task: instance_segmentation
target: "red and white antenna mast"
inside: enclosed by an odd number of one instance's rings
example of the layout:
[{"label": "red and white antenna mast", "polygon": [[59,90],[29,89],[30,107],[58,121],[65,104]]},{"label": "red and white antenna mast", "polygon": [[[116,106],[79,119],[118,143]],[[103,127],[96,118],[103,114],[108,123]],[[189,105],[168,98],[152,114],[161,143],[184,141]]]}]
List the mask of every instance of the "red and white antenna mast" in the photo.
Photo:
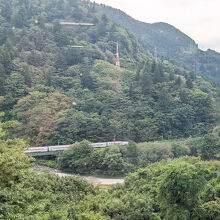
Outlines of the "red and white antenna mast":
[{"label": "red and white antenna mast", "polygon": [[117,40],[116,45],[116,68],[119,69],[120,69],[120,63],[119,50],[119,44]]}]

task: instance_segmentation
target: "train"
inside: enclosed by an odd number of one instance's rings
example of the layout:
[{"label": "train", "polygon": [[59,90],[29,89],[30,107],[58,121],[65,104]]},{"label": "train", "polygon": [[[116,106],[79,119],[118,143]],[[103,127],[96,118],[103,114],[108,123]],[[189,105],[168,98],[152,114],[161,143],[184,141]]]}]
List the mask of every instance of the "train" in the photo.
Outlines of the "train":
[{"label": "train", "polygon": [[[32,147],[26,150],[25,149],[25,153],[38,153],[49,152],[64,151],[68,149],[71,145],[57,145],[55,146],[36,147]],[[122,145],[128,145],[128,141],[115,141],[111,142],[105,142],[95,143],[91,143],[91,146],[94,148],[102,148],[110,146],[115,144]]]},{"label": "train", "polygon": [[53,146],[37,147],[32,147],[26,150],[25,149],[25,153],[35,153],[42,152],[61,151],[67,150],[71,145],[56,145],[58,146]]},{"label": "train", "polygon": [[91,146],[95,148],[101,148],[109,146],[116,144],[121,145],[128,145],[128,141],[115,141],[111,142],[104,142],[96,143],[92,143]]}]

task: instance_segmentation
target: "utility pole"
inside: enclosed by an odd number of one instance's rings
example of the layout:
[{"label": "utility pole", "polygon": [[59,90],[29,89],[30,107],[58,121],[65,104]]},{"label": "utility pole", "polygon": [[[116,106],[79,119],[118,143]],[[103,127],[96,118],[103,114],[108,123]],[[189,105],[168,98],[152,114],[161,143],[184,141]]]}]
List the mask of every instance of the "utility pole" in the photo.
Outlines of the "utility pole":
[{"label": "utility pole", "polygon": [[119,50],[119,44],[117,40],[116,45],[116,68],[119,69],[120,69],[120,63]]}]

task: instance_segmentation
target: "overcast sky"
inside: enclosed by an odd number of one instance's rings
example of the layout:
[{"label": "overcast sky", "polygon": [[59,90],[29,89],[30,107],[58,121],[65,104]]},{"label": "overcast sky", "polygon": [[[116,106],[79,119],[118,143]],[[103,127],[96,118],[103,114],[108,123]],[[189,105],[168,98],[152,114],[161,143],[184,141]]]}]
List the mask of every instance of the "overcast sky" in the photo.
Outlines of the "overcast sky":
[{"label": "overcast sky", "polygon": [[128,14],[134,18],[138,20],[150,23],[159,22],[166,22],[176,27],[196,41],[199,45],[200,48],[205,50],[208,48],[213,49],[220,52],[220,0],[93,0],[98,3],[103,3],[110,6],[120,9]]}]

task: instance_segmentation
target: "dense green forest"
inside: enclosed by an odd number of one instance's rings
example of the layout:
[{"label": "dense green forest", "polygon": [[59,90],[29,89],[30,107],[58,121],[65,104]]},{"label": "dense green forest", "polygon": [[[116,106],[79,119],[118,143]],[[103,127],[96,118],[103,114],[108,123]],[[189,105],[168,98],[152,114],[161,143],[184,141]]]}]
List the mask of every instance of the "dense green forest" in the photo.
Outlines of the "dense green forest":
[{"label": "dense green forest", "polygon": [[[219,161],[203,161],[199,158],[193,157],[183,157],[179,159],[171,159],[165,160],[155,163],[149,163],[146,168],[139,169],[138,171],[127,176],[123,185],[119,185],[104,191],[97,188],[76,177],[65,177],[61,178],[55,175],[38,173],[30,169],[32,159],[24,154],[24,149],[28,147],[24,141],[20,139],[5,139],[0,141],[0,218],[9,220],[38,219],[74,219],[89,220],[112,219],[130,220],[137,219],[187,219],[208,219],[213,220],[218,219],[220,211],[220,205],[219,201],[220,195],[220,165]],[[89,162],[90,153],[94,153],[89,147],[88,143],[84,141],[75,146],[75,151],[78,151],[78,162],[74,156],[72,162],[79,166],[81,170],[85,169],[85,162]],[[212,148],[217,149],[219,142],[213,133],[213,136],[206,137],[201,149],[204,155],[209,155],[210,159],[214,156]],[[130,143],[126,152],[128,161],[133,164],[137,162],[134,154],[128,154],[136,149],[134,143]],[[185,148],[172,146],[172,153],[176,157],[186,154]],[[0,122],[0,133],[1,137],[6,135],[5,128],[13,126],[13,122],[4,123]],[[199,147],[191,143],[191,152],[195,152],[195,148],[200,152]],[[115,168],[119,166],[120,160],[116,160],[117,164],[112,163],[110,169]],[[159,157],[160,152],[153,153]],[[114,158],[113,154],[109,154],[109,157]],[[84,162],[84,168],[79,162]]]},{"label": "dense green forest", "polygon": [[[101,220],[114,219],[120,220],[193,219],[218,219],[220,212],[220,133],[219,129],[220,109],[220,89],[218,83],[212,83],[207,81],[193,69],[189,70],[164,60],[154,59],[151,46],[138,39],[135,35],[97,12],[91,1],[69,0],[0,0],[0,219],[12,220],[47,219]],[[127,175],[124,185],[119,185],[102,190],[77,177],[69,177],[61,178],[55,175],[36,172],[32,168],[33,163],[40,163],[56,167],[64,171],[85,174]],[[55,160],[36,160],[24,154],[24,150],[32,146],[58,145],[56,144],[74,144]],[[116,145],[103,149],[93,149],[89,142],[111,141],[113,140],[129,140],[129,144],[125,146]],[[115,63],[116,41],[119,42],[121,68],[116,70]],[[87,23],[87,25],[64,25],[63,22],[78,23]]]},{"label": "dense green forest", "polygon": [[[147,47],[132,34],[109,20],[103,15],[99,15],[88,1],[19,1],[14,0],[8,1],[1,0],[1,18],[0,77],[1,84],[0,93],[0,106],[5,115],[4,120],[16,120],[20,122],[10,133],[15,137],[23,137],[32,145],[69,144],[86,139],[90,141],[131,140],[138,142],[203,135],[211,131],[218,121],[219,111],[219,89],[191,72],[167,62],[163,62],[153,59]],[[114,65],[114,54],[116,50],[115,41],[120,42],[121,69],[117,70]],[[81,26],[61,25],[61,21],[83,22],[95,24],[93,26]]]},{"label": "dense green forest", "polygon": [[124,175],[137,170],[139,168],[145,167],[152,163],[158,162],[164,160],[178,158],[184,156],[199,157],[204,160],[216,160],[220,159],[220,138],[218,134],[212,133],[213,134],[208,134],[203,137],[186,139],[185,141],[172,141],[152,142],[142,143],[137,145],[133,142],[131,142],[127,145],[122,146],[118,145],[111,146],[103,149],[94,149],[88,141],[77,142],[62,154],[57,162],[51,164],[50,160],[48,161],[41,161],[48,165],[64,171],[82,174],[103,174],[115,176]]}]

